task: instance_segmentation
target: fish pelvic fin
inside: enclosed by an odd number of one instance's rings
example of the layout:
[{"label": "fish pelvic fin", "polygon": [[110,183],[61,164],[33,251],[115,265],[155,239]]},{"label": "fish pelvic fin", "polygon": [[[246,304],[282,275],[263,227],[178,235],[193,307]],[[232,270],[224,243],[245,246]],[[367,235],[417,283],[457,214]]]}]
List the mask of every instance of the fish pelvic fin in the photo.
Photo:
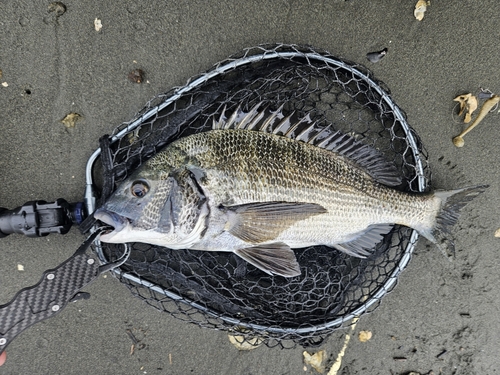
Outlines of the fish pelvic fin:
[{"label": "fish pelvic fin", "polygon": [[435,225],[432,229],[424,230],[420,230],[419,233],[438,246],[444,255],[451,260],[455,254],[455,246],[451,232],[451,228],[455,225],[459,218],[461,209],[469,202],[485,191],[490,186],[486,185],[479,185],[448,191],[436,191],[434,195],[441,199],[441,208],[436,217]]},{"label": "fish pelvic fin", "polygon": [[235,250],[235,253],[243,259],[269,275],[277,275],[285,277],[293,277],[301,274],[300,268],[294,253],[289,246],[281,242],[271,243],[272,244],[261,245]]},{"label": "fish pelvic fin", "polygon": [[288,202],[273,201],[271,202],[260,202],[230,206],[222,206],[219,208],[226,212],[228,220],[224,229],[236,237],[250,243],[256,244],[273,240],[277,238],[279,234],[297,222],[328,211],[320,205],[312,203]]}]

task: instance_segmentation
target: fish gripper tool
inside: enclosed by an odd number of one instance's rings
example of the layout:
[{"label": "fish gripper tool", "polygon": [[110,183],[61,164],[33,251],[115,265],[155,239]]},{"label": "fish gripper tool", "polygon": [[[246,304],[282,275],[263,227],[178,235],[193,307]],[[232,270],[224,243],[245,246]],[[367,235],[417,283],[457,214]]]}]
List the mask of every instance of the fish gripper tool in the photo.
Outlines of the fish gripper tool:
[{"label": "fish gripper tool", "polygon": [[93,257],[91,251],[87,251],[94,240],[105,228],[100,228],[90,235],[71,257],[55,268],[45,271],[41,279],[37,284],[20,290],[10,302],[0,306],[0,355],[13,339],[25,330],[34,324],[54,316],[61,312],[70,302],[84,298],[88,295],[79,291],[93,281],[102,273],[120,265],[124,261],[109,263],[102,265]]}]

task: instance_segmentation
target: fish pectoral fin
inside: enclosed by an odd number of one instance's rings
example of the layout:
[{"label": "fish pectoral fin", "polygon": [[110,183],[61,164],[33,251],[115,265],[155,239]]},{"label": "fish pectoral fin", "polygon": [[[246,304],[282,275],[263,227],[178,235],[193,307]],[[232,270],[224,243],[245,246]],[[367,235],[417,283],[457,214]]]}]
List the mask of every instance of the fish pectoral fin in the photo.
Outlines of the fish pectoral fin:
[{"label": "fish pectoral fin", "polygon": [[301,274],[300,268],[294,253],[289,246],[280,242],[274,243],[235,250],[235,253],[243,259],[269,275],[278,275],[286,277],[293,277]]},{"label": "fish pectoral fin", "polygon": [[378,224],[369,226],[365,231],[360,232],[356,238],[350,242],[339,244],[334,245],[335,248],[348,254],[349,255],[361,258],[365,258],[371,254],[376,245],[382,241],[384,235],[388,233],[394,226],[391,224]]},{"label": "fish pectoral fin", "polygon": [[258,243],[275,240],[279,234],[297,222],[328,211],[320,205],[312,203],[290,202],[261,202],[225,207],[220,208],[226,212],[228,219],[224,229],[236,237],[250,243]]}]

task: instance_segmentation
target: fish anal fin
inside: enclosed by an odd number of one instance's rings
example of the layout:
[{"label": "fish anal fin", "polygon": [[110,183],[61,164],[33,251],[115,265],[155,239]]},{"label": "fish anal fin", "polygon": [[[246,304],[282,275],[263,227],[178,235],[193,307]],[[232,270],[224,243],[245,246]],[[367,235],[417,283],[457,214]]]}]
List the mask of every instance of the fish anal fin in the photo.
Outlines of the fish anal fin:
[{"label": "fish anal fin", "polygon": [[381,242],[384,236],[393,228],[393,224],[378,224],[369,226],[366,230],[359,233],[356,238],[347,243],[337,244],[333,246],[343,252],[355,257],[364,258],[370,255],[377,244]]},{"label": "fish anal fin", "polygon": [[301,274],[300,267],[294,253],[289,246],[280,242],[274,243],[235,250],[235,253],[243,259],[269,275],[278,275],[286,277],[293,277]]},{"label": "fish anal fin", "polygon": [[308,218],[312,216],[327,212],[323,206],[314,203],[286,202],[273,201],[271,202],[260,202],[224,207],[219,207],[227,213],[227,222],[224,229],[233,235],[249,243],[258,243],[271,241],[277,238],[279,234],[297,222]]}]

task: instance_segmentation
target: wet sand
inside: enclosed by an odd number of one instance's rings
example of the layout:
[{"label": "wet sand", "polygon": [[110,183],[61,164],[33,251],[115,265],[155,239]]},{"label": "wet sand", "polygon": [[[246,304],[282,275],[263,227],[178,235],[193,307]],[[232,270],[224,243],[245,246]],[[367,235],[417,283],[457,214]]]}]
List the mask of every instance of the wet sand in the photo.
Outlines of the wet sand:
[{"label": "wet sand", "polygon": [[[413,17],[414,2],[395,1],[277,1],[167,2],[141,1],[108,2],[92,1],[65,1],[66,12],[60,16],[48,11],[49,2],[20,2],[7,0],[0,3],[0,111],[0,207],[14,208],[34,199],[80,201],[84,194],[86,160],[98,146],[98,139],[129,119],[151,98],[210,68],[213,64],[249,46],[277,42],[315,45],[340,57],[363,64],[390,88],[394,101],[407,113],[408,121],[422,139],[429,155],[433,188],[448,189],[473,184],[491,184],[490,189],[466,208],[454,231],[457,253],[455,261],[449,263],[435,247],[421,239],[411,261],[395,288],[374,312],[362,317],[347,348],[339,374],[406,374],[413,371],[423,374],[493,374],[500,366],[498,351],[500,334],[498,253],[500,240],[492,235],[500,225],[499,113],[492,113],[465,138],[465,147],[457,149],[450,140],[464,128],[452,120],[453,98],[459,94],[478,91],[480,86],[500,94],[498,36],[500,18],[494,16],[499,5],[493,0],[433,2],[420,23]],[[8,358],[0,374],[306,374],[315,370],[303,371],[302,348],[286,350],[262,347],[249,352],[239,352],[230,344],[225,333],[200,328],[161,313],[133,297],[114,277],[102,277],[86,289],[92,299],[72,304],[59,315],[35,326],[20,335],[8,348]],[[56,266],[72,254],[85,238],[74,227],[69,234],[33,239],[14,234],[0,240],[0,304],[7,303],[19,289],[36,283],[45,270]],[[321,346],[333,360],[343,345],[346,329],[335,333]],[[145,348],[130,354],[131,341],[125,330],[133,328],[142,333]],[[147,83],[133,84],[126,77],[135,67],[145,70]],[[366,60],[366,53],[388,47],[388,55],[376,65]],[[74,128],[68,129],[59,121],[73,111],[83,116]],[[373,337],[363,344],[356,337],[360,330],[372,331]],[[95,31],[94,19],[101,19],[103,29]]]}]

